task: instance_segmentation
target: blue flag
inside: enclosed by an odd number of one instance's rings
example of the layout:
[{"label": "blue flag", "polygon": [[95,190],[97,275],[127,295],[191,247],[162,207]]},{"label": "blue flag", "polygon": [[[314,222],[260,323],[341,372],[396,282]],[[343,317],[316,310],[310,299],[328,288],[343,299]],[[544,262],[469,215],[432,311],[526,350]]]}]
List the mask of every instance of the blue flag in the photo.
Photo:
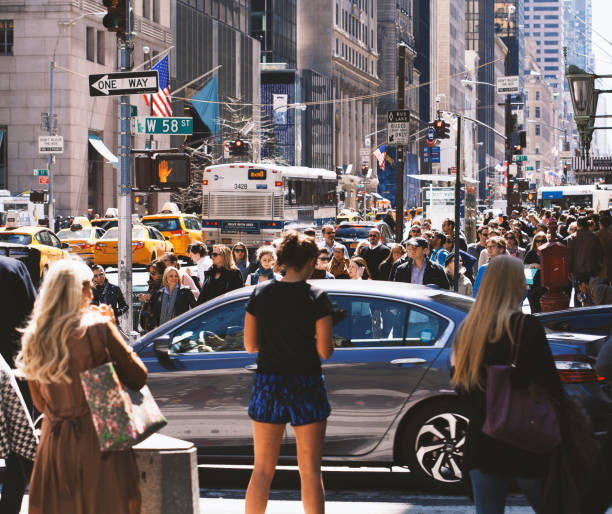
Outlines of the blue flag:
[{"label": "blue flag", "polygon": [[198,114],[203,123],[209,128],[214,136],[218,136],[220,131],[219,122],[218,86],[218,80],[215,75],[208,83],[208,84],[192,97],[192,105]]}]

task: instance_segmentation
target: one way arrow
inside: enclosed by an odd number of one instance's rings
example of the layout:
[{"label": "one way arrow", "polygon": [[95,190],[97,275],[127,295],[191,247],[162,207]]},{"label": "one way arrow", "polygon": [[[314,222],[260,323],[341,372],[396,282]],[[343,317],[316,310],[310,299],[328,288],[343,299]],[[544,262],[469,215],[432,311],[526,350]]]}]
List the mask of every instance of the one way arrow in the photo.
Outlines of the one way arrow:
[{"label": "one way arrow", "polygon": [[89,75],[90,95],[91,96],[125,95],[143,93],[153,93],[158,91],[158,75],[157,71],[146,71],[137,73],[116,73]]}]

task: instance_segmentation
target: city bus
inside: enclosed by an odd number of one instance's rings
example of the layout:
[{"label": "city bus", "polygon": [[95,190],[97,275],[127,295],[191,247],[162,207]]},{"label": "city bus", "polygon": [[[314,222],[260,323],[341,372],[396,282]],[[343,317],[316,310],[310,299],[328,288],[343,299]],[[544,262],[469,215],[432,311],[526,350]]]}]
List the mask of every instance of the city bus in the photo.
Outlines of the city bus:
[{"label": "city bus", "polygon": [[537,204],[539,208],[543,208],[550,209],[554,206],[559,206],[563,209],[568,209],[570,206],[594,208],[596,212],[610,209],[612,198],[612,185],[606,184],[599,185],[591,184],[586,185],[546,186],[538,188],[537,195]]},{"label": "city bus", "polygon": [[207,244],[221,243],[230,246],[241,240],[250,249],[267,244],[280,237],[285,226],[290,224],[316,226],[334,222],[337,214],[337,179],[335,171],[297,166],[284,166],[267,163],[232,163],[210,166],[204,169],[202,189],[202,232]]}]

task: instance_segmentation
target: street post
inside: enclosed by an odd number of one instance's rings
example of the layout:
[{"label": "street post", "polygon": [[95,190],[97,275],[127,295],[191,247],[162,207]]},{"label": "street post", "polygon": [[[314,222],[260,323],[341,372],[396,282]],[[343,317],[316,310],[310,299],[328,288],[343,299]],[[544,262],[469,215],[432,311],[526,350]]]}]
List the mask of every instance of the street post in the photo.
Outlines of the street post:
[{"label": "street post", "polygon": [[[404,190],[404,146],[400,144],[397,145],[396,166],[396,219],[395,221],[396,243],[401,243],[403,238]],[[404,44],[400,44],[398,50],[398,65],[397,100],[398,110],[403,110],[405,107],[405,74],[406,48]]]},{"label": "street post", "polygon": [[[507,214],[510,218],[513,209],[512,202],[512,193],[514,184],[510,179],[510,165],[512,162],[512,146],[513,142],[512,133],[512,122],[511,99],[511,94],[506,94],[505,117],[506,144],[505,149],[507,166],[506,167],[506,182]],[[514,8],[514,6],[508,6],[507,17],[507,50],[505,58],[505,75],[509,77],[511,72],[510,47],[510,18]]]},{"label": "street post", "polygon": [[459,244],[461,231],[460,222],[460,212],[461,176],[461,143],[462,121],[462,117],[459,113],[457,117],[456,154],[456,166],[455,189],[454,209],[455,213],[455,221],[454,248],[454,273],[453,290],[458,293],[459,279],[459,271],[460,267],[459,263],[460,259],[459,248]]},{"label": "street post", "polygon": [[[55,218],[53,194],[53,177],[52,168],[54,156],[53,154],[49,154],[48,159],[48,218],[49,222],[48,226],[50,230],[55,231]],[[53,89],[54,59],[50,61],[49,90],[49,110],[48,129],[49,137],[53,135],[54,126],[53,113]]]}]

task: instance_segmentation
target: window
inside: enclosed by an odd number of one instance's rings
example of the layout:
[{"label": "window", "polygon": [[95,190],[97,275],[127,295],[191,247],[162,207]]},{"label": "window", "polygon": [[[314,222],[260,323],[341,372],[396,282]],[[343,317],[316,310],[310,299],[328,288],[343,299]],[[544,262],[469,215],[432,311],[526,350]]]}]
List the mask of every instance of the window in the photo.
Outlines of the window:
[{"label": "window", "polygon": [[539,101],[540,99],[540,92],[538,91],[536,91],[535,98],[536,101]]},{"label": "window", "polygon": [[105,64],[105,43],[106,31],[97,31],[97,63],[103,65]]},{"label": "window", "polygon": [[556,61],[558,64],[559,60],[557,57],[552,57],[550,58],[546,58],[545,57],[544,62],[551,62],[555,63]]},{"label": "window", "polygon": [[336,2],[335,9],[335,22],[338,27],[339,24],[339,7],[337,3]]},{"label": "window", "polygon": [[6,140],[7,134],[7,126],[0,126],[0,189],[5,189],[6,187],[7,156],[7,144]]},{"label": "window", "polygon": [[535,162],[536,166],[536,171],[540,171],[541,167],[541,162],[540,160],[536,160]]},{"label": "window", "polygon": [[535,112],[535,116],[536,118],[540,118],[541,116],[541,107],[537,106],[536,105]]},{"label": "window", "polygon": [[147,19],[151,19],[151,6],[150,4],[151,0],[143,0],[143,17]]},{"label": "window", "polygon": [[541,128],[540,124],[536,124],[535,129],[535,134],[536,136],[540,136],[541,134]]},{"label": "window", "polygon": [[160,6],[159,1],[161,0],[152,0],[152,8],[153,6],[152,13],[152,18],[154,22],[159,23],[160,19]]},{"label": "window", "polygon": [[339,42],[337,38],[336,39],[336,55],[340,54],[339,53]]},{"label": "window", "polygon": [[329,296],[336,309],[345,315],[344,319],[334,326],[334,339],[336,346],[348,347],[429,346],[435,345],[447,326],[447,321],[429,312],[408,304],[385,299],[336,295]]},{"label": "window", "polygon": [[181,327],[171,335],[170,351],[174,353],[191,353],[233,351],[244,351],[244,341],[243,343],[245,309],[247,298],[221,306],[198,317]]},{"label": "window", "polygon": [[546,71],[558,71],[559,69],[559,67],[557,66],[545,66],[544,69]]},{"label": "window", "polygon": [[14,24],[13,20],[0,20],[0,55],[13,55],[13,50]]},{"label": "window", "polygon": [[95,62],[95,31],[93,27],[86,27],[86,58],[88,61]]},{"label": "window", "polygon": [[534,30],[536,28],[540,28],[541,26],[541,24],[537,23],[535,24],[533,24],[533,25]]}]

